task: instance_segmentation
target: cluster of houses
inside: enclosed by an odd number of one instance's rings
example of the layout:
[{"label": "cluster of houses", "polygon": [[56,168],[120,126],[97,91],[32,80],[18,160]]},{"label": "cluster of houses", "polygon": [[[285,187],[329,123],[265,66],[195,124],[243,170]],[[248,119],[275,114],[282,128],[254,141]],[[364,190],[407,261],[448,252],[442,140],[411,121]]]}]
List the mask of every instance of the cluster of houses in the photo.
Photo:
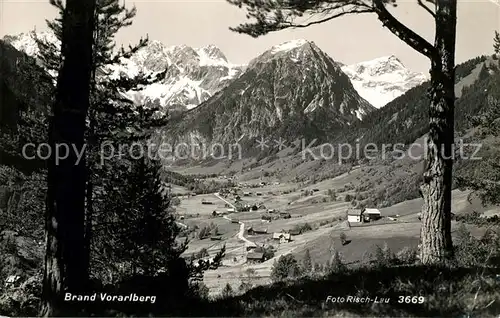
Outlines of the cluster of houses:
[{"label": "cluster of houses", "polygon": [[[265,256],[265,248],[258,246],[254,243],[246,245],[247,255],[247,263],[258,263],[266,261]],[[272,240],[279,244],[283,244],[292,241],[292,233],[282,231],[284,232],[277,232],[272,234]],[[250,227],[247,231],[249,235],[268,234],[267,229],[261,229]]]},{"label": "cluster of houses", "polygon": [[[248,263],[259,263],[265,261],[265,251],[264,247],[256,246],[258,245],[254,243],[249,241],[246,245],[246,251],[248,252],[246,256],[247,262]],[[265,233],[267,233],[267,229],[266,228]]]},{"label": "cluster of houses", "polygon": [[[292,238],[292,234],[293,236],[292,230],[286,232],[285,231],[273,233],[272,239],[281,243],[291,242]],[[268,234],[268,229],[266,228],[259,228],[249,227],[247,230],[247,234],[250,235],[259,235]],[[301,233],[295,233],[295,235],[299,235]]]},{"label": "cluster of houses", "polygon": [[373,221],[377,220],[381,218],[381,214],[380,210],[372,208],[365,208],[361,209],[349,209],[347,212],[347,219],[349,223],[361,223]]}]

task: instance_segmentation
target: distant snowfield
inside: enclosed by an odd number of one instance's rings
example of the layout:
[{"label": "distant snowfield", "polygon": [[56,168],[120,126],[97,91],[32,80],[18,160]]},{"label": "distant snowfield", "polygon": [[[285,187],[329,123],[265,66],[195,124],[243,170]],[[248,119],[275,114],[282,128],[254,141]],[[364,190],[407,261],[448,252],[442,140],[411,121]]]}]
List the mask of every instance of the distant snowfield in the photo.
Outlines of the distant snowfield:
[{"label": "distant snowfield", "polygon": [[344,65],[340,67],[350,78],[352,84],[361,97],[365,99],[377,108],[381,108],[391,101],[400,96],[410,89],[426,81],[429,78],[425,74],[413,72],[407,69],[395,56],[391,55],[364,62],[351,65]]}]

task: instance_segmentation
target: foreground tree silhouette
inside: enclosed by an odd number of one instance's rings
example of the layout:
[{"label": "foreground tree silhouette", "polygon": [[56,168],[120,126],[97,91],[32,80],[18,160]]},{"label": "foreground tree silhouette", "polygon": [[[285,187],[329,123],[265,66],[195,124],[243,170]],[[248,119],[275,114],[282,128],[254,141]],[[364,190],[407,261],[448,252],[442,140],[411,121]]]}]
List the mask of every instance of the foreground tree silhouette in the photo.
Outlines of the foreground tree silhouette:
[{"label": "foreground tree silhouette", "polygon": [[[91,81],[90,104],[88,112],[85,138],[86,148],[87,183],[86,188],[85,241],[85,258],[83,262],[91,276],[95,274],[89,266],[95,265],[95,251],[102,252],[102,248],[94,246],[96,241],[103,241],[100,233],[94,233],[91,229],[104,219],[113,219],[110,215],[110,211],[101,211],[96,203],[103,200],[102,196],[110,200],[109,195],[103,194],[98,188],[110,182],[109,174],[115,176],[120,164],[113,167],[100,165],[100,155],[99,151],[104,143],[113,142],[117,146],[131,143],[139,139],[144,140],[149,139],[153,128],[166,126],[166,116],[155,115],[159,108],[153,106],[151,102],[146,102],[142,105],[134,105],[132,100],[123,96],[125,92],[137,90],[145,86],[156,82],[163,78],[166,71],[155,74],[138,74],[132,77],[121,75],[116,78],[110,78],[111,70],[120,65],[121,58],[129,58],[134,53],[148,45],[148,39],[141,39],[137,45],[115,50],[115,44],[114,37],[119,30],[132,24],[132,20],[136,14],[136,7],[128,9],[117,0],[96,0],[94,16],[93,49],[93,61],[91,67]],[[48,27],[54,34],[58,41],[51,41],[43,38],[39,38],[34,34],[39,50],[38,56],[44,66],[52,74],[58,74],[62,64],[60,46],[62,39],[62,18],[47,22]],[[61,0],[51,0],[51,4],[59,11],[60,18],[64,15],[64,6]],[[115,181],[115,186],[122,189],[128,183],[121,180]],[[113,263],[109,258],[103,263],[108,265]],[[120,210],[126,214],[129,211]],[[135,128],[129,133],[131,127]],[[108,239],[104,241],[113,241]]]},{"label": "foreground tree silhouette", "polygon": [[[63,62],[58,78],[55,102],[49,126],[49,144],[53,150],[48,165],[48,187],[46,213],[46,246],[45,269],[43,285],[43,301],[42,316],[72,315],[64,304],[64,292],[80,293],[84,291],[88,276],[84,262],[84,213],[86,174],[85,160],[78,161],[75,149],[80,152],[83,148],[87,113],[89,106],[89,93],[92,58],[92,50],[95,1],[67,0],[63,18],[62,56]],[[70,148],[67,158],[57,161],[54,150],[58,144],[67,144]]]},{"label": "foreground tree silhouette", "polygon": [[[430,104],[429,110],[430,129],[426,144],[426,157],[421,192],[424,202],[422,209],[421,244],[420,257],[423,264],[433,264],[442,263],[454,256],[451,235],[451,194],[453,158],[452,147],[454,140],[454,100],[456,18],[457,0],[427,0],[435,5],[434,11],[423,2],[426,0],[417,0],[419,5],[435,19],[435,35],[434,46],[399,21],[389,12],[386,6],[395,5],[394,0],[318,0],[314,1],[280,0],[227,0],[231,4],[247,8],[247,17],[257,20],[252,23],[244,23],[231,30],[257,37],[275,31],[291,28],[303,28],[328,21],[349,14],[374,13],[385,27],[415,50],[429,58],[431,62],[431,87],[429,92]],[[304,23],[300,21],[303,16],[309,17]]]}]

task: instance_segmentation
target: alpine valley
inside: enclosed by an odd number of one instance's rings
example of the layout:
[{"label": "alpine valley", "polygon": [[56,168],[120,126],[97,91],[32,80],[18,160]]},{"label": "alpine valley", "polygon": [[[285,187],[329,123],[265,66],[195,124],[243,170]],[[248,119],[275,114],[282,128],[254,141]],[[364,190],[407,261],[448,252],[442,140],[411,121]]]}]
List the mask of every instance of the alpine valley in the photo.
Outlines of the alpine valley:
[{"label": "alpine valley", "polygon": [[[185,156],[190,149],[175,153],[163,162],[164,183],[168,183],[175,220],[190,243],[184,256],[210,260],[225,245],[226,252],[222,267],[204,272],[204,282],[212,295],[219,295],[229,285],[235,291],[246,283],[252,286],[269,284],[274,263],[282,256],[291,254],[298,259],[312,258],[317,272],[332,259],[332,251],[340,251],[346,264],[362,264],[370,253],[376,253],[385,243],[391,251],[417,248],[421,222],[418,217],[422,204],[419,191],[423,165],[422,146],[429,127],[428,100],[429,76],[407,69],[397,57],[391,55],[347,66],[326,53],[313,42],[300,39],[277,44],[243,65],[233,64],[216,45],[195,48],[185,45],[167,46],[157,41],[152,41],[116,66],[103,71],[100,76],[114,78],[139,74],[165,74],[159,82],[123,94],[136,104],[155,103],[169,116],[169,123],[160,129],[155,137],[175,149],[180,145],[190,145],[206,156]],[[20,200],[26,196],[32,180],[18,175],[29,175],[45,166],[5,150],[12,140],[4,137],[5,133],[15,132],[20,120],[46,120],[51,105],[55,75],[46,71],[38,57],[38,48],[32,32],[4,37],[0,42],[0,98],[0,210],[15,216]],[[492,115],[492,96],[500,97],[500,74],[496,56],[479,56],[456,66],[455,96],[455,128],[457,141],[483,145],[478,155],[498,160],[499,136],[482,134],[478,118]],[[476,212],[483,216],[499,214],[498,206],[484,205],[469,190],[459,189],[457,182],[454,186],[452,209],[456,216],[467,216]],[[484,160],[465,160],[461,152],[455,162],[455,176],[465,178],[491,175]],[[347,211],[378,208],[381,218],[358,226],[349,226]],[[347,149],[338,149],[339,144],[361,149],[371,144],[390,147],[380,148],[371,155],[346,155]],[[37,36],[59,47],[54,34],[39,32]],[[391,156],[394,144],[414,156]],[[297,293],[282,303],[290,304],[305,298],[306,294]],[[484,235],[484,230],[470,226],[474,236]],[[355,295],[357,286],[351,283],[345,293]],[[238,156],[230,156],[228,150],[236,145]],[[348,243],[340,242],[341,233],[348,236]],[[38,245],[24,249],[36,250]],[[454,236],[457,224],[452,224]]]}]

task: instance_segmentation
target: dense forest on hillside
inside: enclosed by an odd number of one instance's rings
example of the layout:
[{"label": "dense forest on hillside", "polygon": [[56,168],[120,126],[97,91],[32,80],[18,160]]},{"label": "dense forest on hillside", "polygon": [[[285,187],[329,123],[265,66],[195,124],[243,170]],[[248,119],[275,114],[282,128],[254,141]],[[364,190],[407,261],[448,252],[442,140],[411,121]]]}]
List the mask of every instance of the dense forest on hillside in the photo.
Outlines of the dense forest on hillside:
[{"label": "dense forest on hillside", "polygon": [[485,61],[485,60],[489,57],[485,55],[481,55],[481,56],[476,57],[457,65],[455,69],[455,83],[457,83],[462,79],[471,73],[474,68],[480,63]]}]

